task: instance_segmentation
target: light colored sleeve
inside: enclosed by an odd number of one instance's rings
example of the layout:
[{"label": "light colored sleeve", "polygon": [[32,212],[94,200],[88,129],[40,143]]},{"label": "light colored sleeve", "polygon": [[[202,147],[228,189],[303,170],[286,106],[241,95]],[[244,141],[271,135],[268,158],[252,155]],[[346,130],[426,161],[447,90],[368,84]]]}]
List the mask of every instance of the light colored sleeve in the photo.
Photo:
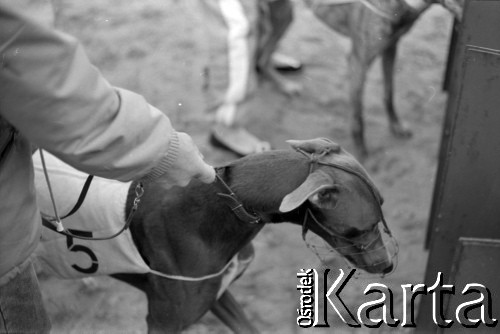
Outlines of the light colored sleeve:
[{"label": "light colored sleeve", "polygon": [[81,46],[75,38],[52,29],[38,25],[0,5],[0,115],[19,130],[21,134],[40,147],[48,151],[74,167],[88,173],[103,177],[127,181],[144,176],[148,179],[154,178],[164,173],[176,160],[179,147],[179,139],[168,118],[161,112],[147,103],[142,96],[126,90],[112,87],[89,61]]}]

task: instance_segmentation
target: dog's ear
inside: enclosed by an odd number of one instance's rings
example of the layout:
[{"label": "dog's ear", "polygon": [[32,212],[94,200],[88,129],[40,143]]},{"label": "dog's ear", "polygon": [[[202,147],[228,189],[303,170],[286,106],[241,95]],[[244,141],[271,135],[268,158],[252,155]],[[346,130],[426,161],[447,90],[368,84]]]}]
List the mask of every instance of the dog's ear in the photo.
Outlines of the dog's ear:
[{"label": "dog's ear", "polygon": [[332,208],[335,206],[336,196],[336,187],[334,186],[332,178],[326,173],[320,170],[316,170],[308,176],[306,180],[296,189],[284,197],[281,203],[279,210],[282,212],[289,212],[297,208],[309,199],[315,204],[321,207],[327,207]]},{"label": "dog's ear", "polygon": [[316,153],[318,154],[326,152],[328,153],[333,152],[338,153],[341,149],[340,145],[334,142],[327,138],[315,138],[317,139],[303,140],[287,140],[286,142],[291,145],[292,148],[296,149],[300,149],[306,152],[311,153]]}]

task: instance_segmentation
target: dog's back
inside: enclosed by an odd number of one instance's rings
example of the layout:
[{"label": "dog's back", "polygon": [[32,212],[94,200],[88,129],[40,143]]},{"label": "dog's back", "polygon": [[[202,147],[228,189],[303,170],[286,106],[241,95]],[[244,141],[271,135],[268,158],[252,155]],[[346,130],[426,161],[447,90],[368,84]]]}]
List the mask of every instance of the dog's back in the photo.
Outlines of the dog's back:
[{"label": "dog's back", "polygon": [[379,38],[384,38],[390,36],[393,32],[409,25],[413,24],[421,10],[425,9],[427,5],[417,8],[413,8],[401,0],[386,0],[378,2],[378,6],[372,5],[370,1],[350,0],[332,0],[328,1],[322,0],[304,0],[316,17],[317,17],[330,28],[343,35],[349,37],[354,40],[364,41],[369,40],[371,35],[377,34]]}]

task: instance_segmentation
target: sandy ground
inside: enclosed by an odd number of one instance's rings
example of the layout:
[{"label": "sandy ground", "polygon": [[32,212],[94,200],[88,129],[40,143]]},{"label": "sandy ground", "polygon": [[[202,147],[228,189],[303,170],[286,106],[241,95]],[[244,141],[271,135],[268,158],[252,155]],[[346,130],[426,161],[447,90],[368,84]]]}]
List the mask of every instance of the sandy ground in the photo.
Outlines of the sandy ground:
[{"label": "sandy ground", "polygon": [[[415,131],[411,140],[397,140],[390,135],[382,103],[382,82],[379,60],[370,71],[364,100],[368,142],[373,155],[364,163],[385,198],[384,211],[388,222],[400,245],[399,266],[391,276],[375,279],[395,289],[396,314],[401,315],[402,297],[400,284],[422,282],[427,258],[423,247],[434,182],[442,121],[447,97],[441,90],[451,24],[451,15],[437,5],[426,13],[400,44],[396,75],[396,105],[405,121]],[[196,12],[194,1],[118,0],[101,1],[97,0],[77,1],[57,0],[59,26],[82,39],[92,60],[112,83],[139,92],[170,116],[177,129],[190,133],[211,163],[220,164],[236,158],[231,154],[211,147],[207,141],[212,116],[205,112],[202,90],[204,55],[203,23]],[[252,132],[269,141],[276,148],[287,148],[286,139],[303,139],[323,136],[332,138],[348,149],[353,149],[348,126],[346,57],[350,42],[330,31],[315,19],[302,3],[296,2],[296,19],[282,44],[283,51],[300,59],[305,65],[303,73],[289,76],[306,87],[301,96],[293,98],[284,97],[269,82],[262,82],[251,104],[244,123]],[[301,333],[295,322],[298,299],[296,272],[301,268],[319,267],[319,262],[301,240],[299,227],[284,224],[266,227],[256,239],[257,257],[246,274],[231,289],[261,333]],[[54,333],[145,333],[146,298],[142,293],[127,285],[106,277],[98,278],[91,282],[58,280],[42,276],[41,281],[46,305],[52,318]],[[358,305],[368,300],[361,292],[372,279],[353,280],[343,294],[350,305]],[[228,331],[209,313],[198,323],[187,329],[186,333],[224,333]],[[334,316],[329,323],[342,333],[351,331]],[[355,332],[370,332],[366,327]],[[382,332],[389,331],[386,327],[375,331]]]}]

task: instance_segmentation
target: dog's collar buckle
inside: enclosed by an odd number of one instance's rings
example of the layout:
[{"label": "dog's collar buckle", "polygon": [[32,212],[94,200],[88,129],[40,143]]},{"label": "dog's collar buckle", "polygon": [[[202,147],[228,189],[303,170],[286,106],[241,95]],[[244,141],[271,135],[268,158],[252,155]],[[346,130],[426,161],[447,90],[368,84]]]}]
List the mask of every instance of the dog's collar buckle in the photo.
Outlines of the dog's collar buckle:
[{"label": "dog's collar buckle", "polygon": [[216,183],[219,184],[223,191],[227,191],[228,193],[224,192],[216,193],[231,209],[238,219],[246,223],[255,224],[262,223],[263,219],[259,215],[254,212],[251,213],[246,210],[243,204],[232,190],[222,178],[219,174],[220,169],[216,169]]}]

